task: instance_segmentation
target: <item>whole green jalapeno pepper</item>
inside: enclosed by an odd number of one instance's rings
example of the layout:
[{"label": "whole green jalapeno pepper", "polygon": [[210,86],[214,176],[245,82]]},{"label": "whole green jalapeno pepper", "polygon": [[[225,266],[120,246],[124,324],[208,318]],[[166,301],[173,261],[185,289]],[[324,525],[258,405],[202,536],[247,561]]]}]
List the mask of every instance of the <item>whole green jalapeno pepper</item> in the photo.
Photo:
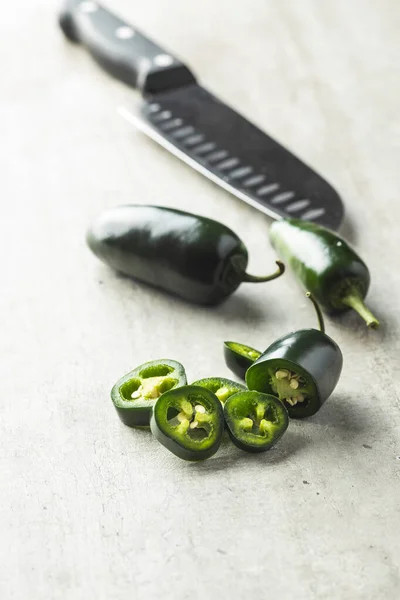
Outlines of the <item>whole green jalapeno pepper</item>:
[{"label": "whole green jalapeno pepper", "polygon": [[278,270],[274,273],[264,277],[253,276],[246,273],[248,254],[246,247],[237,235],[229,228],[214,220],[167,207],[138,205],[126,205],[107,210],[97,219],[87,233],[87,243],[95,255],[104,262],[115,269],[138,280],[157,287],[195,303],[206,305],[216,305],[235,291],[242,282],[258,282],[269,281],[278,277],[284,272],[284,265],[277,260]]},{"label": "whole green jalapeno pepper", "polygon": [[224,423],[222,406],[215,394],[206,388],[195,385],[187,385],[182,387],[168,391],[158,398],[153,408],[150,424],[151,431],[158,441],[173,453],[182,459],[192,461],[204,460],[212,456],[219,449],[224,429]]},{"label": "whole green jalapeno pepper", "polygon": [[270,241],[280,257],[289,265],[300,282],[306,289],[312,293],[325,312],[334,314],[353,308],[365,321],[370,328],[378,328],[379,322],[364,303],[370,283],[370,275],[367,266],[346,241],[330,230],[320,225],[302,220],[290,218],[278,220],[271,225],[269,232]]},{"label": "whole green jalapeno pepper", "polygon": [[224,341],[224,356],[227,367],[237,376],[244,380],[245,378],[245,374],[247,370],[261,354],[261,352],[249,346],[233,341]]},{"label": "whole green jalapeno pepper", "polygon": [[224,415],[230,437],[237,447],[248,452],[263,452],[269,449],[280,439],[287,429],[289,420],[286,408],[275,396],[248,390],[231,395],[224,404]]},{"label": "whole green jalapeno pepper", "polygon": [[167,359],[161,359],[144,363],[125,375],[115,383],[111,391],[111,399],[123,424],[133,427],[140,426],[149,426],[152,409],[158,397],[167,391],[186,384],[187,380],[184,368],[179,362]]},{"label": "whole green jalapeno pepper", "polygon": [[196,381],[191,385],[197,385],[205,388],[210,390],[215,394],[222,404],[224,404],[228,398],[232,395],[236,393],[247,389],[244,385],[225,378],[210,377],[212,378],[204,378]]},{"label": "whole green jalapeno pepper", "polygon": [[339,379],[343,361],[341,350],[334,340],[325,334],[322,314],[314,298],[308,293],[308,295],[313,302],[317,312],[320,330],[312,329],[307,329],[289,333],[271,344],[246,372],[246,383],[249,389],[276,395],[285,405],[291,418],[302,418],[314,415],[332,393]]}]

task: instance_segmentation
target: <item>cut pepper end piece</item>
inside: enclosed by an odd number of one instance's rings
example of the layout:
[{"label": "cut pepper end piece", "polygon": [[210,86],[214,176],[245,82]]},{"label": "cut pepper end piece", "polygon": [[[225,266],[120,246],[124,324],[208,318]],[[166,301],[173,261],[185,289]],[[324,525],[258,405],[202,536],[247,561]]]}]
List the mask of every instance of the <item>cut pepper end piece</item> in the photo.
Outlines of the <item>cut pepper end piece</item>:
[{"label": "cut pepper end piece", "polygon": [[245,345],[238,342],[230,341],[224,341],[224,357],[226,365],[234,374],[244,380],[246,371],[261,355],[261,352],[250,346]]},{"label": "cut pepper end piece", "polygon": [[248,388],[262,393],[271,394],[278,398],[281,403],[283,403],[291,418],[303,418],[311,416],[317,412],[321,406],[321,402],[318,390],[313,379],[310,374],[299,365],[289,360],[278,358],[274,358],[260,362],[250,367],[246,373],[246,381]]}]

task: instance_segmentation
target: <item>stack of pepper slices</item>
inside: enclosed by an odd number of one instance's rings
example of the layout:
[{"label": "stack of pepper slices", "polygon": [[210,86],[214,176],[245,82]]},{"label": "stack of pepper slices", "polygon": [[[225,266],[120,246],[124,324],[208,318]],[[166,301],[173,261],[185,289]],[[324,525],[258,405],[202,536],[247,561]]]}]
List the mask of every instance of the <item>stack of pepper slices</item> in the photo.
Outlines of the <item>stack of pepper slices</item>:
[{"label": "stack of pepper slices", "polygon": [[271,448],[285,433],[290,418],[310,417],[318,411],[334,390],[341,374],[343,360],[340,348],[325,332],[321,309],[330,315],[353,308],[372,329],[378,327],[378,321],[364,304],[370,281],[369,272],[365,264],[346,241],[322,226],[295,219],[282,219],[273,223],[270,229],[270,241],[284,263],[277,261],[277,270],[266,276],[255,276],[247,273],[248,254],[245,245],[233,231],[217,221],[166,207],[142,205],[118,206],[102,214],[88,231],[87,243],[96,256],[114,269],[138,280],[202,305],[215,305],[233,293],[242,282],[256,283],[274,280],[285,272],[284,264],[289,266],[305,289],[316,310],[319,328],[292,332],[278,339],[262,353],[252,347],[232,341],[224,342],[225,361],[229,369],[246,384],[215,377],[198,380],[188,385],[184,367],[176,361],[165,359],[145,363],[122,377],[112,388],[111,399],[123,423],[131,427],[150,427],[153,434],[165,447],[182,459],[193,461],[209,458],[218,451],[225,428],[236,447],[249,452],[263,452]]}]

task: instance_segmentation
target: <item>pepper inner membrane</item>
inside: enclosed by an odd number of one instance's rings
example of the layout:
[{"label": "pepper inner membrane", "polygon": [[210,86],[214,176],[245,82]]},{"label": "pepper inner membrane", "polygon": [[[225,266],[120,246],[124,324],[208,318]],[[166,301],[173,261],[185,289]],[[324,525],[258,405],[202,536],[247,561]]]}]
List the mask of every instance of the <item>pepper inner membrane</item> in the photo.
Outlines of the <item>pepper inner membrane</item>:
[{"label": "pepper inner membrane", "polygon": [[238,391],[231,388],[217,380],[215,381],[208,381],[206,387],[216,395],[219,400],[223,403],[232,395]]},{"label": "pepper inner membrane", "polygon": [[237,343],[231,343],[227,345],[232,351],[246,358],[251,358],[249,359],[256,360],[261,354],[262,353],[250,347]]},{"label": "pepper inner membrane", "polygon": [[278,394],[279,399],[286,402],[291,406],[297,405],[298,403],[305,407],[308,404],[309,398],[306,386],[307,386],[307,382],[303,377],[291,370],[284,368],[278,369],[272,374],[270,383],[274,392]]},{"label": "pepper inner membrane", "polygon": [[220,387],[214,392],[218,399],[223,403],[234,393],[234,390],[229,389],[227,386],[223,386],[221,387]]},{"label": "pepper inner membrane", "polygon": [[173,372],[174,368],[167,365],[162,364],[158,365],[151,365],[143,369],[139,372],[138,377],[142,379],[165,376]]},{"label": "pepper inner membrane", "polygon": [[156,365],[147,368],[141,371],[138,376],[127,381],[121,386],[120,391],[121,395],[125,401],[146,400],[155,400],[165,392],[177,385],[178,380],[168,375],[175,370],[167,365]]},{"label": "pepper inner membrane", "polygon": [[250,408],[246,411],[244,416],[240,419],[239,424],[242,430],[248,433],[264,437],[268,437],[277,424],[279,424],[279,416],[275,407],[270,405],[266,405],[263,403],[254,402]]},{"label": "pepper inner membrane", "polygon": [[212,428],[212,422],[213,416],[208,412],[206,407],[202,402],[202,397],[195,395],[190,395],[188,399],[181,400],[177,405],[169,407],[167,411],[167,420],[170,425],[175,428],[178,434],[186,435],[195,441],[201,441],[208,437]]}]

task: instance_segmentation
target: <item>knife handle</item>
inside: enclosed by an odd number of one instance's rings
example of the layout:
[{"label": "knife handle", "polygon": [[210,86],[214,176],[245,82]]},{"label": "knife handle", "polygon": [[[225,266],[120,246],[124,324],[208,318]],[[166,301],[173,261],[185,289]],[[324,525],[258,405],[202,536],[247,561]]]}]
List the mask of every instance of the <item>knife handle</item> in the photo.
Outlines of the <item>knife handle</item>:
[{"label": "knife handle", "polygon": [[59,17],[59,23],[65,35],[72,41],[83,44],[99,64],[109,73],[130,86],[138,88],[144,94],[154,94],[165,90],[195,83],[195,77],[186,66],[170,54],[148,39],[136,29],[100,5],[97,1],[87,0],[66,0],[63,5]]}]

